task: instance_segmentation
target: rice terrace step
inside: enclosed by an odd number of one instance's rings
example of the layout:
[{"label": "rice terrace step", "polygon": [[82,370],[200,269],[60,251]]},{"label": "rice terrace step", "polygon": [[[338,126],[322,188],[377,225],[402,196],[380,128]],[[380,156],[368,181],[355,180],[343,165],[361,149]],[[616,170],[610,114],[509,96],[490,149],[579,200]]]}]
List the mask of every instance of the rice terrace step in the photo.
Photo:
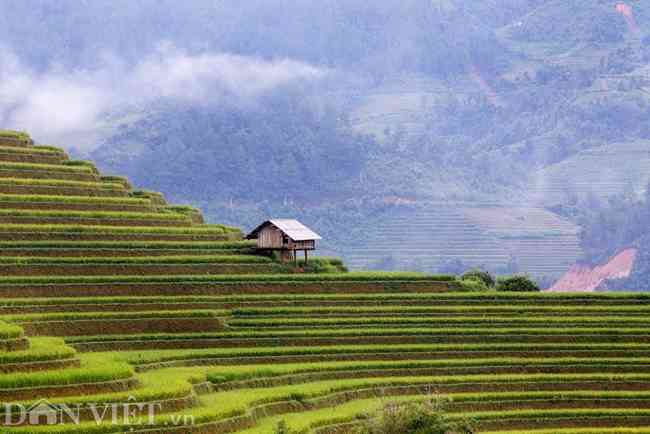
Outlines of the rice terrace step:
[{"label": "rice terrace step", "polygon": [[[584,294],[500,292],[456,276],[421,273],[349,272],[339,258],[284,259],[247,239],[237,227],[205,223],[201,212],[192,207],[169,205],[161,193],[134,190],[129,180],[100,173],[91,162],[69,160],[63,150],[36,146],[26,133],[3,132],[0,139],[0,399],[12,405],[0,409],[3,433],[275,433],[280,422],[299,433],[353,433],[360,424],[377,416],[388,401],[400,406],[441,396],[450,398],[449,418],[472,418],[479,432],[596,433],[650,432],[650,296],[642,293],[602,293]],[[413,225],[423,231],[439,223],[465,243],[475,243],[477,260],[501,262],[504,256],[495,251],[496,240],[464,222],[490,219],[495,233],[502,229],[491,216],[499,209],[414,214]],[[397,216],[372,243],[354,255],[355,264],[366,263],[415,233],[401,231],[409,216]],[[574,247],[572,228],[555,221],[564,234],[548,238]],[[526,229],[534,232],[547,213],[526,208],[529,218]],[[439,261],[433,252],[411,246],[411,257]],[[154,409],[134,419],[114,411]],[[552,270],[561,258],[539,264]],[[529,249],[524,238],[511,243]],[[40,424],[51,416],[54,425]]]}]

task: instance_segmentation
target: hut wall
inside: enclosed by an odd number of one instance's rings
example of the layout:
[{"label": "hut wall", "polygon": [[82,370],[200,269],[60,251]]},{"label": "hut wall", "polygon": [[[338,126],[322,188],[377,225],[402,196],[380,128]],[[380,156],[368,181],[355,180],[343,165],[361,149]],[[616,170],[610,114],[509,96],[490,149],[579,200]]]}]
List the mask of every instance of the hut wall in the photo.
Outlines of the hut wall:
[{"label": "hut wall", "polygon": [[258,248],[279,249],[283,247],[283,235],[281,231],[273,227],[269,226],[261,230],[258,235]]}]

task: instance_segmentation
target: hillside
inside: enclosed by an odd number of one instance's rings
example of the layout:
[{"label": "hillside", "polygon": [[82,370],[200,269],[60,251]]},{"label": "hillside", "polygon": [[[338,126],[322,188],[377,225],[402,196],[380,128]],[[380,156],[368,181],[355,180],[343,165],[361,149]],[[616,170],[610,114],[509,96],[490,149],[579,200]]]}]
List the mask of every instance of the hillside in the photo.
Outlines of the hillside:
[{"label": "hillside", "polygon": [[[632,192],[611,197],[605,202],[595,201],[592,212],[581,215],[583,229],[580,236],[580,242],[584,249],[589,262],[570,271],[562,280],[566,283],[575,278],[573,271],[581,272],[587,270],[589,284],[581,286],[597,290],[638,291],[645,291],[650,277],[648,254],[650,237],[647,223],[650,216],[650,190],[646,187],[644,196],[640,199]],[[579,205],[565,210],[570,213],[581,207]],[[577,286],[564,285],[568,289],[576,289]]]},{"label": "hillside", "polygon": [[582,151],[573,156],[555,164],[547,166],[536,174],[530,185],[530,197],[532,201],[539,201],[541,205],[551,207],[569,203],[578,199],[593,198],[604,201],[613,196],[630,193],[638,197],[642,196],[650,178],[650,141],[639,141],[624,143],[613,143]]},{"label": "hillside", "polygon": [[497,270],[505,274],[525,271],[538,278],[549,276],[557,277],[581,257],[577,227],[569,221],[561,218],[543,208],[527,207],[508,207],[497,204],[463,203],[446,202],[408,208],[379,217],[372,223],[361,247],[345,249],[347,262],[354,268],[388,268],[422,270],[441,269],[445,271],[459,273],[474,267]]},{"label": "hillside", "polygon": [[[352,2],[345,5],[333,0],[323,5],[322,15],[305,16],[302,2],[288,14],[287,34],[302,36],[290,40],[280,34],[266,41],[240,20],[246,42],[237,44],[240,33],[234,30],[228,39],[207,38],[216,47],[244,54],[252,46],[269,57],[288,56],[327,70],[320,80],[287,84],[255,99],[255,104],[197,104],[172,100],[152,107],[144,103],[135,110],[116,110],[103,125],[109,127],[88,154],[105,170],[127,174],[148,188],[165,190],[171,198],[189,200],[215,220],[252,227],[263,215],[291,214],[321,228],[333,245],[327,248],[349,259],[353,268],[385,266],[441,271],[446,265],[443,256],[470,266],[477,263],[469,246],[444,229],[436,231],[434,247],[422,250],[409,235],[401,218],[415,206],[422,215],[437,215],[440,202],[461,203],[479,209],[467,223],[497,259],[482,260],[495,272],[508,267],[552,280],[581,260],[591,260],[576,240],[581,220],[563,208],[629,192],[642,196],[647,180],[648,131],[645,120],[650,111],[647,36],[650,11],[643,2],[630,3],[631,19],[616,1],[579,1],[570,3],[553,0],[490,2],[386,2],[375,6]],[[395,252],[393,261],[375,240],[377,228],[393,228],[404,227],[396,237],[412,255]],[[512,223],[521,218],[542,223],[515,225],[513,235],[493,230],[494,217],[474,218],[494,213],[493,205]],[[275,15],[262,7],[257,11],[230,11],[238,19],[246,15],[271,26]],[[304,28],[308,22],[328,37],[318,38]],[[244,176],[257,188],[242,187],[239,176]],[[344,236],[334,228],[342,225],[354,229]]]},{"label": "hillside", "polygon": [[[7,127],[32,131],[39,141],[63,146],[76,158],[94,160],[102,171],[125,174],[142,188],[165,191],[168,198],[201,208],[209,219],[250,229],[268,215],[293,215],[322,231],[330,243],[326,250],[354,260],[353,264],[421,266],[436,273],[448,266],[441,256],[468,266],[476,262],[470,249],[453,247],[456,238],[443,230],[437,231],[436,246],[424,251],[415,242],[403,250],[416,252],[423,260],[409,261],[401,253],[391,262],[374,240],[375,227],[395,227],[415,207],[424,215],[436,215],[440,202],[484,209],[467,223],[487,245],[495,241],[505,248],[491,248],[502,259],[486,261],[495,272],[518,263],[518,269],[551,281],[579,260],[601,263],[569,233],[551,247],[550,239],[569,225],[576,234],[595,203],[623,193],[642,197],[647,180],[650,101],[648,66],[650,59],[650,7],[646,2],[610,0],[495,0],[464,2],[457,0],[385,0],[377,3],[358,0],[249,0],[246,4],[197,0],[185,5],[167,0],[73,2],[24,0],[6,5],[6,17],[0,17],[0,35],[5,42],[0,52],[0,118]],[[514,238],[492,228],[495,206],[507,221],[531,220],[545,223],[516,225]],[[540,251],[546,263],[537,265]]]},{"label": "hillside", "polygon": [[[236,227],[205,223],[202,214],[193,208],[168,204],[161,193],[137,191],[126,178],[102,175],[91,162],[72,160],[59,148],[35,145],[26,133],[0,132],[0,382],[0,398],[14,404],[2,414],[2,433],[214,433],[271,434],[282,420],[290,429],[312,433],[347,433],[375,416],[388,401],[404,404],[448,397],[447,418],[471,417],[481,432],[568,433],[580,429],[650,432],[650,344],[649,298],[642,294],[560,294],[499,292],[453,276],[412,273],[347,273],[336,259],[317,258],[306,264],[285,264],[260,254]],[[459,220],[458,231],[473,221],[483,221],[498,238],[506,226],[517,222],[523,231],[539,230],[539,223],[552,223],[568,237],[574,227],[565,221],[554,220],[543,210],[513,209],[514,221],[498,221],[502,210],[491,203],[480,207],[460,206],[448,217]],[[426,232],[431,221],[422,213],[421,229]],[[402,242],[387,233],[388,244]]]}]

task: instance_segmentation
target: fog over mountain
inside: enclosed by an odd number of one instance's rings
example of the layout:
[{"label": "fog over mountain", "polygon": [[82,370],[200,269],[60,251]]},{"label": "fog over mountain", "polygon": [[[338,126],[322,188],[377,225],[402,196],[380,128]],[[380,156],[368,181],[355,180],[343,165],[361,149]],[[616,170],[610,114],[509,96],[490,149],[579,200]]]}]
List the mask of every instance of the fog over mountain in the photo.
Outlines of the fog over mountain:
[{"label": "fog over mountain", "polygon": [[4,127],[29,130],[38,141],[66,147],[79,156],[93,156],[104,169],[126,174],[142,187],[165,191],[170,198],[200,205],[213,220],[249,226],[268,216],[297,216],[324,233],[327,250],[344,255],[354,267],[456,271],[479,264],[494,271],[523,271],[551,280],[579,261],[600,261],[643,236],[609,237],[602,247],[595,241],[595,216],[607,211],[611,201],[642,202],[650,175],[650,66],[650,6],[641,1],[578,0],[385,0],[374,2],[355,0],[194,0],[188,3],[165,0],[0,0],[0,118]]},{"label": "fog over mountain", "polygon": [[[291,80],[322,75],[324,71],[335,70],[359,81],[377,80],[388,74],[416,71],[450,74],[464,70],[467,52],[487,58],[492,44],[483,22],[448,3],[386,1],[373,6],[359,1],[325,1],[315,5],[310,1],[250,1],[243,5],[235,2],[197,0],[186,6],[176,2],[146,1],[122,1],[108,2],[50,1],[4,2],[2,29],[2,75],[5,85],[2,112],[6,122],[39,127],[43,121],[33,111],[45,111],[57,103],[55,89],[68,96],[64,114],[59,106],[60,130],[75,129],[73,119],[114,110],[127,103],[147,103],[156,98],[205,101],[223,93],[249,97]],[[449,40],[440,40],[434,31],[450,32]],[[86,113],[79,114],[79,98],[87,102]],[[87,119],[80,119],[80,127],[87,127]]]},{"label": "fog over mountain", "polygon": [[168,42],[134,65],[129,65],[118,57],[106,55],[103,63],[91,69],[74,68],[54,65],[41,72],[23,63],[15,51],[0,52],[0,91],[4,96],[0,109],[4,122],[19,128],[28,129],[43,140],[56,142],[76,136],[80,141],[74,144],[87,150],[96,145],[96,132],[107,113],[126,110],[134,106],[149,106],[161,99],[199,105],[212,104],[246,104],[254,101],[256,97],[284,84],[300,80],[315,80],[326,74],[326,70],[288,59],[268,61],[259,58],[220,53],[206,53],[191,55],[176,49]]}]

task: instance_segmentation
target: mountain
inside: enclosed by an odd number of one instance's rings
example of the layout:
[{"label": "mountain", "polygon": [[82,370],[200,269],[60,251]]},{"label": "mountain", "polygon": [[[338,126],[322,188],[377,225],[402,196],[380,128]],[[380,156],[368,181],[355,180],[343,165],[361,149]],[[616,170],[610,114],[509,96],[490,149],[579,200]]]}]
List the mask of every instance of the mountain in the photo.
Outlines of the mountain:
[{"label": "mountain", "polygon": [[[183,198],[202,208],[210,220],[252,226],[263,217],[296,215],[324,234],[328,248],[362,267],[440,270],[484,265],[494,271],[525,271],[540,278],[555,279],[577,261],[594,259],[579,244],[580,225],[592,209],[575,209],[625,192],[641,198],[648,182],[650,83],[648,76],[650,7],[642,2],[530,0],[452,1],[394,0],[370,3],[355,0],[289,1],[211,2],[200,0],[186,6],[170,2],[118,2],[26,2],[8,6],[23,20],[5,23],[0,33],[9,48],[20,47],[19,57],[39,91],[20,109],[22,100],[3,110],[6,125],[38,122],[34,113],[53,78],[66,83],[81,69],[91,71],[82,88],[75,87],[83,107],[61,120],[62,132],[51,140],[66,141],[79,125],[92,124],[97,134],[71,153],[94,158],[103,170],[126,174],[147,188],[163,190],[174,200]],[[388,231],[401,248],[386,251],[378,240]],[[36,26],[50,29],[39,36],[30,30]]]},{"label": "mountain", "polygon": [[[589,209],[591,212],[582,212],[580,217],[582,228],[580,236],[585,255],[585,264],[576,269],[582,271],[596,264],[608,264],[594,267],[588,274],[592,276],[590,286],[592,290],[623,290],[646,291],[650,280],[650,262],[648,254],[650,250],[650,234],[647,223],[650,218],[650,189],[646,188],[646,195],[640,199],[631,192],[614,196],[603,202],[592,196],[590,205],[576,205],[574,209]],[[569,272],[562,280],[571,280],[573,273]],[[568,288],[576,288],[576,284],[564,285]],[[600,274],[600,278],[592,278]]]}]

